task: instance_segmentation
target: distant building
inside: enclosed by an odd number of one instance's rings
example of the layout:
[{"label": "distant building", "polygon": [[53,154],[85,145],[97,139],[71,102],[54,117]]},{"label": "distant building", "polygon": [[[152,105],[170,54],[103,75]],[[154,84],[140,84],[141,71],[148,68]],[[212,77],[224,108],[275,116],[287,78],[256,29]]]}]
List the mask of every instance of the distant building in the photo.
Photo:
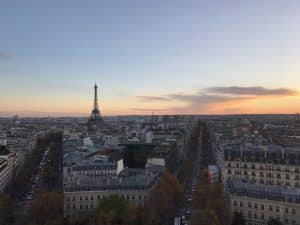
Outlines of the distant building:
[{"label": "distant building", "polygon": [[165,160],[162,158],[149,158],[147,161],[146,166],[144,167],[149,168],[153,166],[158,166],[156,165],[160,166],[165,167]]},{"label": "distant building", "polygon": [[0,146],[0,192],[2,192],[6,190],[8,186],[11,182],[13,177],[13,175],[19,168],[22,162],[22,157],[20,153],[11,152],[3,146]]},{"label": "distant building", "polygon": [[211,183],[216,183],[220,182],[219,171],[216,165],[208,165],[208,182]]}]

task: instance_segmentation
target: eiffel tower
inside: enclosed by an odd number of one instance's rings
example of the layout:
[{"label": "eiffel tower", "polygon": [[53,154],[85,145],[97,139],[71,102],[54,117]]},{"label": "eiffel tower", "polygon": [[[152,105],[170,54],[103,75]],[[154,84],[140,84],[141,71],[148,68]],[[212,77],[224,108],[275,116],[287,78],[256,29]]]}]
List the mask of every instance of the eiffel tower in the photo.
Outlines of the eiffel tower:
[{"label": "eiffel tower", "polygon": [[98,107],[97,87],[97,86],[95,83],[94,88],[94,106],[87,124],[89,129],[92,130],[96,129],[103,128],[104,122],[100,114],[100,111]]}]

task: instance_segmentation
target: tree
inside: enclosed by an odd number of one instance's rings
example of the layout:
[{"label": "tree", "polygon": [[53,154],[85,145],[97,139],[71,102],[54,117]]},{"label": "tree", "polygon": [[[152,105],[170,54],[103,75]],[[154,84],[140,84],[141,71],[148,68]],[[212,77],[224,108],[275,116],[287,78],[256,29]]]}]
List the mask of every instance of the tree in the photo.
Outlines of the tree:
[{"label": "tree", "polygon": [[246,223],[244,218],[241,213],[239,213],[235,212],[233,218],[233,220],[232,225],[245,225]]},{"label": "tree", "polygon": [[12,204],[10,197],[6,194],[2,192],[0,192],[0,224],[7,224],[11,218],[10,215],[11,209],[10,211],[11,206],[11,202]]},{"label": "tree", "polygon": [[132,224],[135,219],[136,211],[134,206],[130,205],[128,201],[118,195],[110,195],[110,196],[103,198],[100,202],[97,209],[95,216],[96,221],[100,224],[107,225],[115,225]]},{"label": "tree", "polygon": [[193,207],[196,209],[203,209],[208,208],[214,211],[218,217],[219,221],[222,221],[222,224],[227,225],[231,224],[232,222],[232,213],[229,205],[228,198],[224,195],[222,184],[202,184],[197,188],[193,194]]},{"label": "tree", "polygon": [[218,217],[216,213],[211,209],[205,208],[205,209],[197,211],[193,217],[192,220],[191,224],[194,225],[220,225],[220,222]]},{"label": "tree", "polygon": [[278,220],[280,219],[270,219],[267,224],[268,225],[284,225]]},{"label": "tree", "polygon": [[62,205],[63,205],[62,201],[61,194],[56,192],[42,192],[38,193],[37,197],[29,206],[28,212],[28,216],[27,220],[37,224],[44,224],[48,223],[50,224],[54,224],[62,220],[61,211],[62,213]]},{"label": "tree", "polygon": [[171,174],[167,171],[165,171],[162,175],[157,182],[156,186],[153,188],[149,195],[148,207],[150,208],[153,213],[152,215],[157,224],[158,223],[171,218],[166,217],[166,215],[171,215],[175,210],[176,206],[183,198],[183,191],[182,187],[175,176]]}]

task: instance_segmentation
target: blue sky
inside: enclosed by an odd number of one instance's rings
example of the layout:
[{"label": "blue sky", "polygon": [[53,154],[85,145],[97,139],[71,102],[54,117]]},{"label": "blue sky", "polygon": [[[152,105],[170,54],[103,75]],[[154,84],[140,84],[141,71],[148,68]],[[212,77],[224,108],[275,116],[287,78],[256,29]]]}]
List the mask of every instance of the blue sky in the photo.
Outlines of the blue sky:
[{"label": "blue sky", "polygon": [[[69,113],[85,114],[90,112],[93,85],[96,80],[100,87],[100,105],[104,114],[131,114],[152,110],[167,112],[181,102],[163,103],[143,103],[135,96],[161,96],[177,94],[196,94],[210,87],[227,87],[234,86],[245,87],[260,86],[268,89],[287,88],[295,90],[299,89],[300,55],[300,28],[300,1],[209,1],[149,0],[76,1],[54,0],[50,1],[30,0],[23,1],[9,0],[1,0],[0,5],[0,99],[3,105],[0,111],[7,113]],[[187,112],[202,113],[201,107]]]}]

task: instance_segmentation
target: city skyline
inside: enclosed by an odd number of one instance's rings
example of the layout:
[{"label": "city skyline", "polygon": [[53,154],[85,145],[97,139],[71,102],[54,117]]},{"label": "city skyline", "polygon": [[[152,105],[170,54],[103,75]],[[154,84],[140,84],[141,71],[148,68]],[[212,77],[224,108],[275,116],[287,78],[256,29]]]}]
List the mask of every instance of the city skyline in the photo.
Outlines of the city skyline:
[{"label": "city skyline", "polygon": [[238,114],[283,113],[293,114],[300,111],[299,63],[300,53],[300,29],[298,25],[300,5],[298,1],[272,1],[272,5],[266,1],[237,2],[183,1],[120,1],[112,2],[92,1],[88,4],[78,1],[50,1],[46,3],[32,0],[27,2],[6,1],[0,2],[0,25],[2,32],[0,39],[0,99],[1,103],[0,116],[10,116],[16,114],[23,116],[89,116],[93,102],[92,88],[96,80],[99,88],[99,105],[102,115],[107,116],[111,115],[160,114]]}]

